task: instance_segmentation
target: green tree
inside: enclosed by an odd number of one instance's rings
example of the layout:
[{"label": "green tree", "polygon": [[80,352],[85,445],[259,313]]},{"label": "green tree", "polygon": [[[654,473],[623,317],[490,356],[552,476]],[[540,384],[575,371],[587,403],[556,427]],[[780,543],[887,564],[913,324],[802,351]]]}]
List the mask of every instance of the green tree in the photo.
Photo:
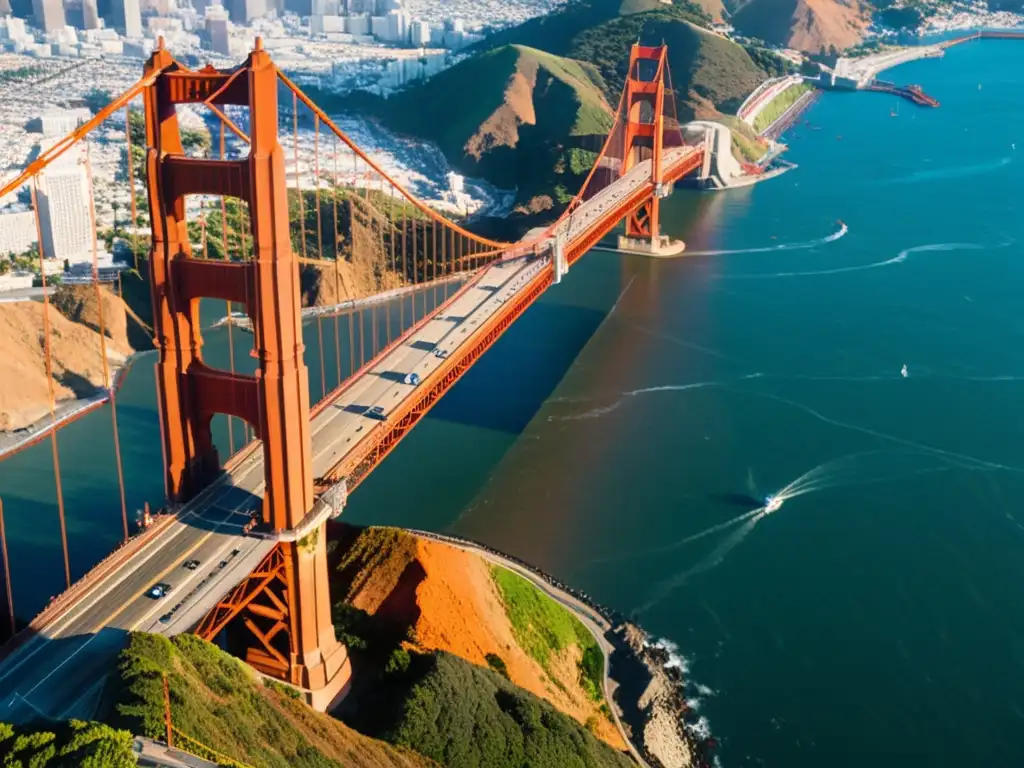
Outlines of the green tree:
[{"label": "green tree", "polygon": [[131,768],[136,765],[132,735],[127,731],[114,729],[101,723],[72,720],[65,724],[55,727],[53,731],[36,730],[0,722],[0,758],[6,768],[109,768]]}]

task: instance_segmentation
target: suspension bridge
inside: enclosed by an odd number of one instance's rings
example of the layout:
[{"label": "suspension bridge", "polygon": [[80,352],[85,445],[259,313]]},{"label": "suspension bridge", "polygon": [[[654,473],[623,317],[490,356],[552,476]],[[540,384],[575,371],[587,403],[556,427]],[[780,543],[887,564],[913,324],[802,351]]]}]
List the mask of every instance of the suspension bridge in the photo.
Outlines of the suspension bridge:
[{"label": "suspension bridge", "polygon": [[[624,220],[626,241],[655,248],[662,242],[658,205],[686,174],[708,174],[710,150],[706,139],[686,141],[677,118],[666,47],[633,46],[619,106],[608,108],[611,126],[578,192],[558,220],[514,243],[480,237],[418,199],[362,150],[274,64],[258,40],[247,60],[235,70],[187,69],[160,45],[147,64],[142,78],[87,123],[43,153],[0,192],[28,189],[39,221],[37,197],[53,167],[76,161],[92,179],[94,155],[115,152],[125,160],[114,181],[123,184],[131,224],[122,230],[149,281],[167,507],[143,532],[130,536],[117,423],[117,389],[108,385],[124,535],[122,545],[77,581],[70,577],[59,458],[59,429],[50,430],[66,589],[7,645],[0,667],[0,720],[89,718],[102,694],[104,679],[128,632],[138,630],[171,634],[192,631],[211,641],[230,628],[234,646],[255,669],[298,688],[321,710],[346,693],[352,673],[348,651],[335,637],[329,597],[325,521],[342,513],[346,500],[392,449],[547,288],[563,279],[576,261]],[[199,299],[225,301],[226,316],[243,313],[251,330],[253,373],[216,369],[204,361]],[[311,383],[302,331],[300,265],[314,265],[348,309],[315,317],[320,381]],[[187,148],[178,108],[206,109],[220,129],[219,147]],[[56,424],[48,317],[54,310],[43,293],[43,318],[51,416]],[[213,424],[228,420],[228,457],[219,455]],[[333,340],[335,370],[328,381],[324,339]],[[173,587],[163,600],[148,594],[156,583]],[[378,310],[379,295],[398,297],[397,305]],[[101,229],[95,204],[90,207],[91,232]],[[139,113],[145,141],[132,132]],[[99,344],[105,343],[101,300]]]}]

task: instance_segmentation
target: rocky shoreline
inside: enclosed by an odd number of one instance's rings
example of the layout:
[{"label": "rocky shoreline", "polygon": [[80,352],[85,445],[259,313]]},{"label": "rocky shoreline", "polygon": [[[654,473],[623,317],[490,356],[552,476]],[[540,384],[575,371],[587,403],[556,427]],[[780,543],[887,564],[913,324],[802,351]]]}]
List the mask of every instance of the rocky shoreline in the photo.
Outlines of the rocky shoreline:
[{"label": "rocky shoreline", "polygon": [[527,571],[588,609],[585,614],[603,630],[605,645],[610,647],[608,674],[612,701],[625,736],[649,768],[711,768],[714,764],[713,752],[718,743],[695,719],[687,701],[685,667],[666,644],[655,640],[641,628],[616,611],[598,603],[585,593],[566,584],[529,563],[475,541],[460,537],[417,530],[408,530],[413,534],[482,551]]},{"label": "rocky shoreline", "polygon": [[623,622],[612,630],[616,652],[612,657],[612,676],[620,683],[616,703],[622,711],[622,719],[630,728],[630,738],[649,764],[656,768],[708,768],[714,764],[713,751],[717,742],[709,735],[686,725],[692,718],[685,691],[684,669],[673,656],[669,649],[652,641],[651,637],[635,624]]}]

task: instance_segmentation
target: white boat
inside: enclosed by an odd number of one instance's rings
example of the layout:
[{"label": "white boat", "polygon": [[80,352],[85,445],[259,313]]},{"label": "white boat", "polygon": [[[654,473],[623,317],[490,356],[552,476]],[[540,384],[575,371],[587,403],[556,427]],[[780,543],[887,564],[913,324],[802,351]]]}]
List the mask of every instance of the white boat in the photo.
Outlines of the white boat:
[{"label": "white boat", "polygon": [[908,369],[906,364],[904,364],[901,369],[901,376],[905,378],[908,377]]},{"label": "white boat", "polygon": [[766,513],[771,513],[780,509],[783,503],[783,499],[777,495],[770,495],[765,497],[765,509]]}]

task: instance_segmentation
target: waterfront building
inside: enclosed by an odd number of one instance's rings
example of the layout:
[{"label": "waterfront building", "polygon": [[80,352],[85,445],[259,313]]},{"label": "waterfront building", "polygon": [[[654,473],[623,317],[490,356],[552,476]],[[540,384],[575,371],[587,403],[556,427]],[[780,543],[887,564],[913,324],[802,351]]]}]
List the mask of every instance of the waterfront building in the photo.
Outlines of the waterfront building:
[{"label": "waterfront building", "polygon": [[348,32],[355,37],[365,36],[370,34],[371,27],[370,16],[360,15],[358,16],[350,16],[347,18],[346,25]]},{"label": "waterfront building", "polygon": [[430,45],[431,39],[431,30],[428,23],[421,21],[413,21],[410,26],[410,41],[414,47],[426,47]]}]

